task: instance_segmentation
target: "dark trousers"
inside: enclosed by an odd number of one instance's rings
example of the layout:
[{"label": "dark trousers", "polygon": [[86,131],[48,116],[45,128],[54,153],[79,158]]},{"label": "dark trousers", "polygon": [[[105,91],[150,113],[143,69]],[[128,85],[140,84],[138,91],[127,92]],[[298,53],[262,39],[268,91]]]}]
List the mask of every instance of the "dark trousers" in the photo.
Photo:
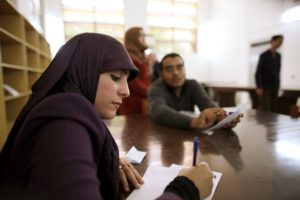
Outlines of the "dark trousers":
[{"label": "dark trousers", "polygon": [[263,91],[263,95],[259,97],[259,109],[266,111],[277,112],[278,110],[278,88],[267,88],[269,89],[264,88]]}]

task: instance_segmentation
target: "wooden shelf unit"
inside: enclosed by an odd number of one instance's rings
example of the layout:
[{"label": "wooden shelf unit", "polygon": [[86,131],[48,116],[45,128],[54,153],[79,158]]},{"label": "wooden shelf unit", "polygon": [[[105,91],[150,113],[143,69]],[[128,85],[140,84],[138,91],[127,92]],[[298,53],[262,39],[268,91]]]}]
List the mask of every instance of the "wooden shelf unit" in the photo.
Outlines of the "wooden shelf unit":
[{"label": "wooden shelf unit", "polygon": [[[40,76],[51,61],[50,48],[48,43],[43,36],[36,30],[33,27],[10,3],[5,0],[0,0],[0,83],[1,87],[0,92],[0,150],[1,150],[5,141],[6,141],[7,135],[19,113],[31,95],[31,87],[33,84]],[[4,84],[11,86],[19,92],[18,96],[13,96],[4,91]]]}]

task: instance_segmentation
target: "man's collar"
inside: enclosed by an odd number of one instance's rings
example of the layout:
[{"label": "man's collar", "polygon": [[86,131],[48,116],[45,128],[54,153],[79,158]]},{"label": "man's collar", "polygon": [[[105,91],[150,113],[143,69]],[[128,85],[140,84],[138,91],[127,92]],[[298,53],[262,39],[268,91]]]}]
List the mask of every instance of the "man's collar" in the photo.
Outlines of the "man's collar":
[{"label": "man's collar", "polygon": [[[175,94],[176,96],[175,92],[175,89],[171,87],[163,80],[162,81],[163,83],[166,87],[169,92]],[[181,87],[180,92],[179,98],[180,97],[184,90],[186,86],[186,79]]]}]

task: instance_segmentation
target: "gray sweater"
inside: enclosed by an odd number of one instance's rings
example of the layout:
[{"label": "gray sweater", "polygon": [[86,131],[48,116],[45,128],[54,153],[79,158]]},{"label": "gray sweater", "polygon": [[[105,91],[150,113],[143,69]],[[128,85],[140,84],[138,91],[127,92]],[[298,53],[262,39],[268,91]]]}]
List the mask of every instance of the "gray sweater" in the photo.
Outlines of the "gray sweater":
[{"label": "gray sweater", "polygon": [[148,93],[149,112],[152,119],[156,122],[167,125],[182,128],[189,128],[191,123],[192,117],[178,111],[194,111],[194,105],[196,105],[201,111],[207,108],[217,107],[216,103],[212,101],[202,86],[195,80],[189,80],[187,79],[184,84],[182,88],[180,97],[178,98],[170,87],[167,86],[162,80],[158,80],[152,84]]}]

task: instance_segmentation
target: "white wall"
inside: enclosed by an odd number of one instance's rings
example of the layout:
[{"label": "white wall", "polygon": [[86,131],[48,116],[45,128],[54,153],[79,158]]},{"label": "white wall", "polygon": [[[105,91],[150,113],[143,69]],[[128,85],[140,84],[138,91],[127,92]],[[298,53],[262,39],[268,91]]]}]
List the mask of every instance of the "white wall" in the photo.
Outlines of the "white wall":
[{"label": "white wall", "polygon": [[282,85],[283,87],[300,89],[300,58],[299,54],[300,50],[300,21],[283,26],[283,30],[285,38],[284,43],[282,54],[283,54],[283,59],[282,78]]},{"label": "white wall", "polygon": [[147,30],[147,0],[125,0],[124,9],[125,9],[124,13],[125,23],[125,28],[126,30],[131,27],[135,26],[139,26],[144,28],[144,30]]},{"label": "white wall", "polygon": [[[246,57],[245,29],[245,15],[244,17],[245,4],[243,0],[200,0],[200,4],[199,19],[200,23],[198,29],[198,35],[199,41],[198,48],[199,48],[197,65],[201,65],[205,64],[205,66],[201,66],[201,70],[193,70],[193,74],[188,75],[201,81],[208,82],[219,82],[231,84],[236,82],[240,84],[245,83],[246,74],[244,74],[242,66],[245,66],[247,62]],[[208,74],[204,79],[199,79],[201,73]],[[240,74],[238,79],[235,74]],[[201,5],[205,5],[202,8]]]},{"label": "white wall", "polygon": [[50,43],[52,56],[54,57],[54,56],[58,50],[64,43],[64,32],[63,13],[61,1],[62,0],[43,0],[44,2],[44,20],[45,36],[48,42]]}]

